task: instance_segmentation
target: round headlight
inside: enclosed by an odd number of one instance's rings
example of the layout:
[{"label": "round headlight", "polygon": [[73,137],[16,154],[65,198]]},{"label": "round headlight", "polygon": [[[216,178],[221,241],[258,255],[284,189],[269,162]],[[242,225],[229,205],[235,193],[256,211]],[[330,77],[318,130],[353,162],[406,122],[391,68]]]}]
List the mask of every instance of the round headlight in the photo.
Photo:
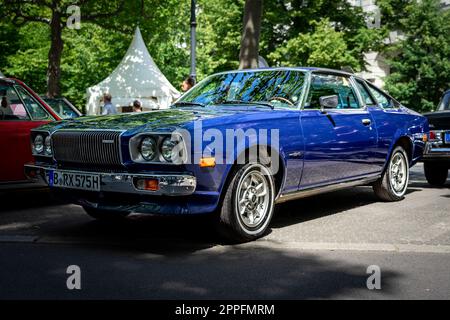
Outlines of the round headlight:
[{"label": "round headlight", "polygon": [[45,147],[45,154],[48,155],[52,155],[52,151],[51,140],[50,136],[47,136],[45,139],[44,145]]},{"label": "round headlight", "polygon": [[44,139],[42,135],[39,134],[35,137],[34,142],[34,149],[35,153],[40,154],[44,151]]},{"label": "round headlight", "polygon": [[176,145],[176,142],[171,140],[171,137],[168,137],[164,139],[161,146],[161,153],[163,157],[166,161],[171,162],[174,160],[173,157],[173,150]]},{"label": "round headlight", "polygon": [[150,161],[151,160],[155,157],[156,151],[156,143],[154,139],[150,137],[147,137],[142,140],[140,147],[140,152],[142,156],[146,161]]}]

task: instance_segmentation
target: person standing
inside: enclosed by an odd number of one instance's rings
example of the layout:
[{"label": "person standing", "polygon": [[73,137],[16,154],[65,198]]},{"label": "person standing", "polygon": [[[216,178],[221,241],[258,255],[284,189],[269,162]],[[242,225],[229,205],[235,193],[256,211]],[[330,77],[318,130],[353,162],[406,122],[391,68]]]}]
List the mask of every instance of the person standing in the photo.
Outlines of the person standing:
[{"label": "person standing", "polygon": [[139,100],[135,100],[133,103],[133,112],[140,112],[144,111],[142,109],[141,102]]},{"label": "person standing", "polygon": [[183,81],[181,85],[181,89],[183,92],[187,92],[189,90],[195,85],[195,81],[193,77],[189,76]]},{"label": "person standing", "polygon": [[118,112],[116,108],[111,104],[112,98],[111,96],[108,92],[106,95],[105,93],[103,97],[104,105],[102,115],[108,115],[117,114]]}]

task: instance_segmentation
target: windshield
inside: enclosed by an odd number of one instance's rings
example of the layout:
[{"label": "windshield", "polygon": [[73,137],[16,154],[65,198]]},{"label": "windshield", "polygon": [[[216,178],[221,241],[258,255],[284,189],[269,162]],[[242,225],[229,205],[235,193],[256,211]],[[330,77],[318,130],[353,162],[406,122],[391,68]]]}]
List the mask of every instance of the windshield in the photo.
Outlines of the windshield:
[{"label": "windshield", "polygon": [[439,111],[450,110],[450,91],[443,95],[441,102],[440,102],[438,106],[438,109]]},{"label": "windshield", "polygon": [[215,75],[208,78],[201,82],[182,97],[176,105],[187,105],[191,103],[205,106],[221,104],[238,104],[247,103],[259,106],[266,106],[290,108],[295,108],[298,104],[304,85],[305,73],[301,71],[275,71],[258,71],[238,72]]},{"label": "windshield", "polygon": [[44,98],[43,100],[63,119],[65,119],[76,118],[80,116],[67,102],[62,99],[56,99]]}]

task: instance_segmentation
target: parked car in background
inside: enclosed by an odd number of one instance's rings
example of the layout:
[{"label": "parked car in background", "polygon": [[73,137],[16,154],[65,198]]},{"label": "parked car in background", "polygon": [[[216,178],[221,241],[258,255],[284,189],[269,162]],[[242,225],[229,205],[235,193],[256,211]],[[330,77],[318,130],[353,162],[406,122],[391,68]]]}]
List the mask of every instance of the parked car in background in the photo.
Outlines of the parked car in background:
[{"label": "parked car in background", "polygon": [[58,115],[61,119],[71,119],[76,118],[82,116],[82,114],[70,101],[63,97],[55,98],[49,98],[45,96],[41,96],[42,100],[46,102]]},{"label": "parked car in background", "polygon": [[145,113],[125,114],[100,117],[87,117],[45,125],[33,130],[31,137],[35,162],[25,166],[28,176],[45,181],[56,194],[82,206],[88,214],[97,219],[109,220],[122,218],[131,213],[170,214],[213,214],[219,232],[234,241],[248,241],[262,236],[268,227],[277,203],[358,185],[372,185],[376,195],[383,201],[397,201],[403,199],[408,186],[409,170],[422,156],[428,131],[428,121],[421,115],[408,109],[384,92],[361,78],[341,71],[313,68],[274,68],[270,69],[235,71],[216,74],[203,80],[177,101],[170,109]]},{"label": "parked car in background", "polygon": [[423,115],[429,120],[430,132],[429,142],[425,150],[423,159],[425,175],[428,182],[432,185],[441,186],[445,184],[448,176],[448,171],[450,167],[450,89],[444,93],[444,94],[435,112],[427,113]]},{"label": "parked car in background", "polygon": [[2,151],[2,155],[0,158],[0,189],[27,186],[30,182],[24,174],[23,168],[24,164],[33,160],[31,152],[30,137],[30,131],[31,129],[55,120],[63,119],[32,90],[22,82],[16,79],[6,78],[0,78],[0,97],[1,101],[0,112],[0,147]]}]

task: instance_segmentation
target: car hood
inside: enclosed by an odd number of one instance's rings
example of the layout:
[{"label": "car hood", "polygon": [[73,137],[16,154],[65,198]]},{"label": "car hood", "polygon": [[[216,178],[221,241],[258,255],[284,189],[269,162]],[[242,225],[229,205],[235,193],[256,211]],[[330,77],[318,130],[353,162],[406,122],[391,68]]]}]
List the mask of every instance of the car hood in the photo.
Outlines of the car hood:
[{"label": "car hood", "polygon": [[103,116],[90,116],[56,122],[56,123],[45,125],[39,128],[45,130],[54,131],[62,129],[67,130],[114,130],[129,131],[132,133],[143,131],[172,131],[178,128],[185,128],[193,122],[202,120],[233,115],[239,112],[243,112],[246,110],[242,110],[227,108],[192,108],[190,109],[184,108],[159,110],[139,113],[131,113]]}]

